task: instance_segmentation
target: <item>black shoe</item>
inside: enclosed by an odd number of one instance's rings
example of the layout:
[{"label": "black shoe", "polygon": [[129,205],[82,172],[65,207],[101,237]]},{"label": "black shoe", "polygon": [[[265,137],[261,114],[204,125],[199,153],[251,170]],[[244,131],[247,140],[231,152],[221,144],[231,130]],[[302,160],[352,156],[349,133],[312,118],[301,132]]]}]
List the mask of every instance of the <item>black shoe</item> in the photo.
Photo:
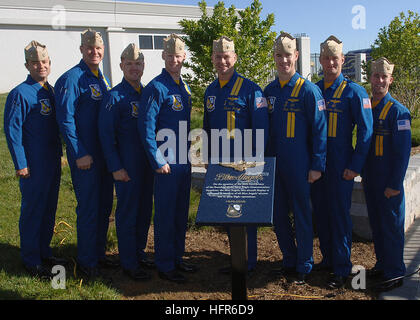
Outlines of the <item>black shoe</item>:
[{"label": "black shoe", "polygon": [[138,261],[140,265],[140,266],[147,269],[155,269],[156,267],[154,261],[150,259],[146,258],[142,258]]},{"label": "black shoe", "polygon": [[283,276],[287,278],[287,277],[291,277],[296,275],[296,271],[295,267],[282,267],[278,269],[272,269],[270,273],[275,276]]},{"label": "black shoe", "polygon": [[296,276],[296,281],[295,279],[294,284],[301,285],[302,285],[306,284],[307,274],[298,272]]},{"label": "black shoe", "polygon": [[253,269],[248,269],[247,272],[247,278],[249,279],[251,278],[255,275],[256,271],[255,273],[255,268],[251,268]]},{"label": "black shoe", "polygon": [[105,256],[105,257],[98,260],[98,267],[103,268],[117,268],[120,266],[119,262],[109,257]]},{"label": "black shoe", "polygon": [[403,279],[397,279],[395,280],[385,281],[381,283],[375,287],[375,290],[379,292],[384,292],[389,291],[395,288],[399,287],[403,285]]},{"label": "black shoe", "polygon": [[229,265],[230,266],[226,266],[219,269],[218,272],[222,274],[227,275],[231,274],[232,270],[231,266]]},{"label": "black shoe", "polygon": [[163,272],[159,271],[158,274],[161,279],[167,280],[178,283],[183,283],[187,282],[187,279],[180,273],[175,269],[174,270],[167,272]]},{"label": "black shoe", "polygon": [[327,287],[331,289],[338,289],[343,287],[344,286],[347,279],[347,277],[340,276],[336,275],[333,275],[327,282]]},{"label": "black shoe", "polygon": [[93,280],[99,276],[99,271],[97,267],[89,267],[78,264],[77,266],[77,270],[80,276],[87,278],[89,280]]},{"label": "black shoe", "polygon": [[52,279],[54,275],[48,269],[41,265],[31,266],[24,265],[25,270],[33,277],[35,277],[39,278],[43,280],[48,280]]},{"label": "black shoe", "polygon": [[321,263],[317,263],[319,264],[314,264],[312,268],[312,271],[318,272],[319,271],[332,272],[332,267],[328,265]]},{"label": "black shoe", "polygon": [[184,263],[186,262],[182,262],[176,265],[176,269],[180,271],[190,273],[194,273],[198,271],[198,267],[192,264]]},{"label": "black shoe", "polygon": [[60,265],[65,267],[69,264],[69,260],[66,259],[53,256],[46,258],[42,258],[42,264],[50,268],[51,268],[56,265]]},{"label": "black shoe", "polygon": [[88,267],[78,264],[77,266],[77,270],[78,270],[81,277],[86,279],[86,281],[95,281],[97,280],[102,281],[108,283],[112,282],[111,278],[106,276],[100,271],[98,267]]},{"label": "black shoe", "polygon": [[[218,271],[220,274],[229,275],[232,273],[232,269],[231,266],[227,266],[220,268]],[[255,268],[252,268],[247,270],[247,276],[248,278],[252,278],[255,274]]]},{"label": "black shoe", "polygon": [[149,274],[140,268],[136,268],[138,269],[123,269],[123,273],[129,277],[133,280],[138,281],[143,281],[148,280],[152,277]]},{"label": "black shoe", "polygon": [[366,276],[371,279],[379,279],[383,277],[383,271],[375,267],[371,269],[368,269],[366,272]]}]

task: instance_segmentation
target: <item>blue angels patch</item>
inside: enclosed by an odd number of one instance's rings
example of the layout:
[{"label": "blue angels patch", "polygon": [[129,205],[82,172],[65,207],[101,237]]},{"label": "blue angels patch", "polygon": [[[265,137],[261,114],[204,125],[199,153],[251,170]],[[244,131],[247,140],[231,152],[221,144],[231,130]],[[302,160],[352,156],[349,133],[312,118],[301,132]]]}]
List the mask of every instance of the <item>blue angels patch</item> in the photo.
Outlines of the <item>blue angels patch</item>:
[{"label": "blue angels patch", "polygon": [[271,113],[274,111],[274,107],[276,99],[276,97],[272,96],[270,96],[267,98],[268,112]]},{"label": "blue angels patch", "polygon": [[179,111],[183,110],[183,108],[182,99],[180,95],[173,95],[173,99],[172,108],[174,111]]},{"label": "blue angels patch", "polygon": [[49,99],[43,99],[38,102],[41,104],[41,108],[40,113],[43,115],[50,115],[52,111],[52,107]]},{"label": "blue angels patch", "polygon": [[319,100],[318,99],[317,104],[318,110],[321,111],[326,110],[326,107],[325,100],[323,99]]},{"label": "blue angels patch", "polygon": [[91,84],[89,85],[91,92],[91,98],[95,100],[101,100],[102,98],[102,94],[101,89],[99,85],[100,84]]},{"label": "blue angels patch", "polygon": [[131,113],[132,117],[137,118],[138,118],[139,110],[139,101],[132,101],[131,103],[130,101],[131,109]]},{"label": "blue angels patch", "polygon": [[206,107],[208,112],[212,112],[215,108],[216,96],[208,96],[206,103]]},{"label": "blue angels patch", "polygon": [[267,103],[267,101],[265,97],[256,97],[255,99],[255,103],[257,108],[263,108],[268,106]]}]

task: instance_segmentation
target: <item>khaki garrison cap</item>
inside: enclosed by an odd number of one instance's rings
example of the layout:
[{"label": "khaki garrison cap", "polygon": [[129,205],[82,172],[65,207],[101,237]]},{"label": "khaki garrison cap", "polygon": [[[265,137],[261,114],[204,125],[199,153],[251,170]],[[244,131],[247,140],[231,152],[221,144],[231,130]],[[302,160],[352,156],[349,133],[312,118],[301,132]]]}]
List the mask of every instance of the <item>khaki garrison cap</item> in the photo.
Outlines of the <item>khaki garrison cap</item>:
[{"label": "khaki garrison cap", "polygon": [[104,45],[104,43],[101,34],[92,29],[88,28],[88,29],[82,32],[81,35],[81,45],[95,46],[99,46]]},{"label": "khaki garrison cap", "polygon": [[382,57],[374,61],[372,61],[372,68],[371,66],[372,73],[377,73],[390,74],[392,75],[394,67],[394,64],[392,64],[384,57]]},{"label": "khaki garrison cap", "polygon": [[290,54],[294,53],[296,49],[296,39],[288,33],[285,32],[281,32],[281,33],[278,37],[275,42],[274,49],[275,52],[279,52],[283,53]]},{"label": "khaki garrison cap", "polygon": [[121,59],[123,59],[144,61],[144,55],[136,45],[135,43],[130,43],[124,50],[121,55]]},{"label": "khaki garrison cap", "polygon": [[333,56],[337,56],[341,54],[342,54],[343,47],[343,43],[337,38],[332,35],[326,39],[325,42],[321,43],[320,48],[320,54],[322,55]]},{"label": "khaki garrison cap", "polygon": [[230,52],[235,52],[235,48],[233,40],[225,36],[223,36],[216,40],[213,40],[213,52],[217,53]]},{"label": "khaki garrison cap", "polygon": [[38,42],[34,40],[33,40],[26,46],[24,50],[25,56],[25,60],[30,61],[40,61],[44,60],[49,57],[47,50],[45,45],[43,45]]},{"label": "khaki garrison cap", "polygon": [[185,51],[185,44],[183,40],[177,35],[173,33],[172,34],[168,36],[169,37],[163,39],[163,51],[169,54],[177,54],[184,53]]}]

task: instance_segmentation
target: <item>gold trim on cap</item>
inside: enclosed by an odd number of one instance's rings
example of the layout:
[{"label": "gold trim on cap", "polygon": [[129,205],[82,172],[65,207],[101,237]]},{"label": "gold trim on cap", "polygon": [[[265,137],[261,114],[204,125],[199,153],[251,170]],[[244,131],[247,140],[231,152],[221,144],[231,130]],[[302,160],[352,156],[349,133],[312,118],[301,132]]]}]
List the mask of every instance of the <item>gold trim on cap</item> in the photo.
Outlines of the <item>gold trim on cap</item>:
[{"label": "gold trim on cap", "polygon": [[24,52],[25,56],[25,60],[30,61],[40,61],[44,60],[49,57],[48,52],[45,45],[43,45],[40,43],[34,40],[33,40],[25,47]]},{"label": "gold trim on cap", "polygon": [[135,43],[130,43],[123,51],[121,55],[121,59],[123,59],[144,61],[144,56],[142,52],[140,50]]},{"label": "gold trim on cap", "polygon": [[235,48],[234,41],[230,39],[230,38],[226,36],[223,36],[216,40],[213,40],[213,52],[217,53],[230,52],[235,52]]},{"label": "gold trim on cap", "polygon": [[390,74],[392,75],[394,68],[395,65],[390,63],[390,61],[384,57],[381,57],[376,60],[372,61],[371,66],[371,72],[374,73],[379,73]]},{"label": "gold trim on cap", "polygon": [[96,46],[100,46],[104,45],[103,39],[100,33],[90,28],[88,28],[81,33],[81,45]]},{"label": "gold trim on cap", "polygon": [[177,35],[173,33],[172,34],[168,36],[169,37],[163,39],[163,51],[169,54],[180,54],[185,53],[185,44],[183,40]]},{"label": "gold trim on cap", "polygon": [[333,35],[332,35],[326,39],[320,46],[320,54],[322,55],[333,56],[337,56],[343,53],[343,43],[338,38]]},{"label": "gold trim on cap", "polygon": [[296,44],[296,39],[288,33],[284,32],[281,32],[281,33],[277,38],[275,42],[274,49],[275,52],[279,52],[289,54],[291,54],[295,52],[297,47]]}]

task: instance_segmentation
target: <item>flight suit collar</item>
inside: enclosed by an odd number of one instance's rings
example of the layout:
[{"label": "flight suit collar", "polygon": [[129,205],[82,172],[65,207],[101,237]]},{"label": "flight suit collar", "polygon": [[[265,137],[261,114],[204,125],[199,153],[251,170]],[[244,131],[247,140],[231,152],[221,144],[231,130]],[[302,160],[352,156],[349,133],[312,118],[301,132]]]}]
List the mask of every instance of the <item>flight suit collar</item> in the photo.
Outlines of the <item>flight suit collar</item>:
[{"label": "flight suit collar", "polygon": [[[79,63],[80,66],[82,70],[87,71],[88,71],[89,75],[96,78],[96,77],[89,67],[88,66],[82,58]],[[98,77],[100,80],[103,76],[101,71],[99,67],[98,69]]]},{"label": "flight suit collar", "polygon": [[[162,74],[169,80],[167,81],[171,81],[173,84],[178,85],[172,77],[168,71],[164,68],[162,70]],[[184,86],[184,82],[182,78],[182,76],[180,76],[180,83],[179,85],[182,86],[180,85]]]},{"label": "flight suit collar", "polygon": [[391,100],[391,96],[389,92],[387,92],[387,93],[375,107],[372,108],[374,109],[379,108],[383,106],[390,100]]},{"label": "flight suit collar", "polygon": [[[125,91],[130,92],[132,94],[134,93],[138,94],[138,93],[132,86],[125,78],[124,76],[122,79],[122,85]],[[141,89],[145,88],[144,87],[141,82],[140,85]]]},{"label": "flight suit collar", "polygon": [[[231,78],[222,89],[227,88],[232,89],[234,85],[236,81],[236,80],[239,75],[235,69],[234,72]],[[219,79],[218,77],[216,80],[217,81],[216,85],[220,88],[220,84]]]},{"label": "flight suit collar", "polygon": [[[344,79],[344,77],[342,73],[340,73],[340,74],[330,87],[327,89],[331,89],[334,92],[342,82]],[[321,82],[321,88],[324,93],[324,79],[322,79]]]},{"label": "flight suit collar", "polygon": [[[300,77],[300,74],[297,72],[295,72],[295,73],[288,82],[285,86],[288,86],[293,88],[295,86],[296,82]],[[280,86],[280,83],[279,84]]]},{"label": "flight suit collar", "polygon": [[[26,84],[27,83],[32,86],[36,88],[38,90],[42,88],[43,88],[40,84],[33,79],[29,73],[26,80]],[[49,87],[47,88],[52,88],[50,84],[49,84],[47,80],[46,85]]]}]

